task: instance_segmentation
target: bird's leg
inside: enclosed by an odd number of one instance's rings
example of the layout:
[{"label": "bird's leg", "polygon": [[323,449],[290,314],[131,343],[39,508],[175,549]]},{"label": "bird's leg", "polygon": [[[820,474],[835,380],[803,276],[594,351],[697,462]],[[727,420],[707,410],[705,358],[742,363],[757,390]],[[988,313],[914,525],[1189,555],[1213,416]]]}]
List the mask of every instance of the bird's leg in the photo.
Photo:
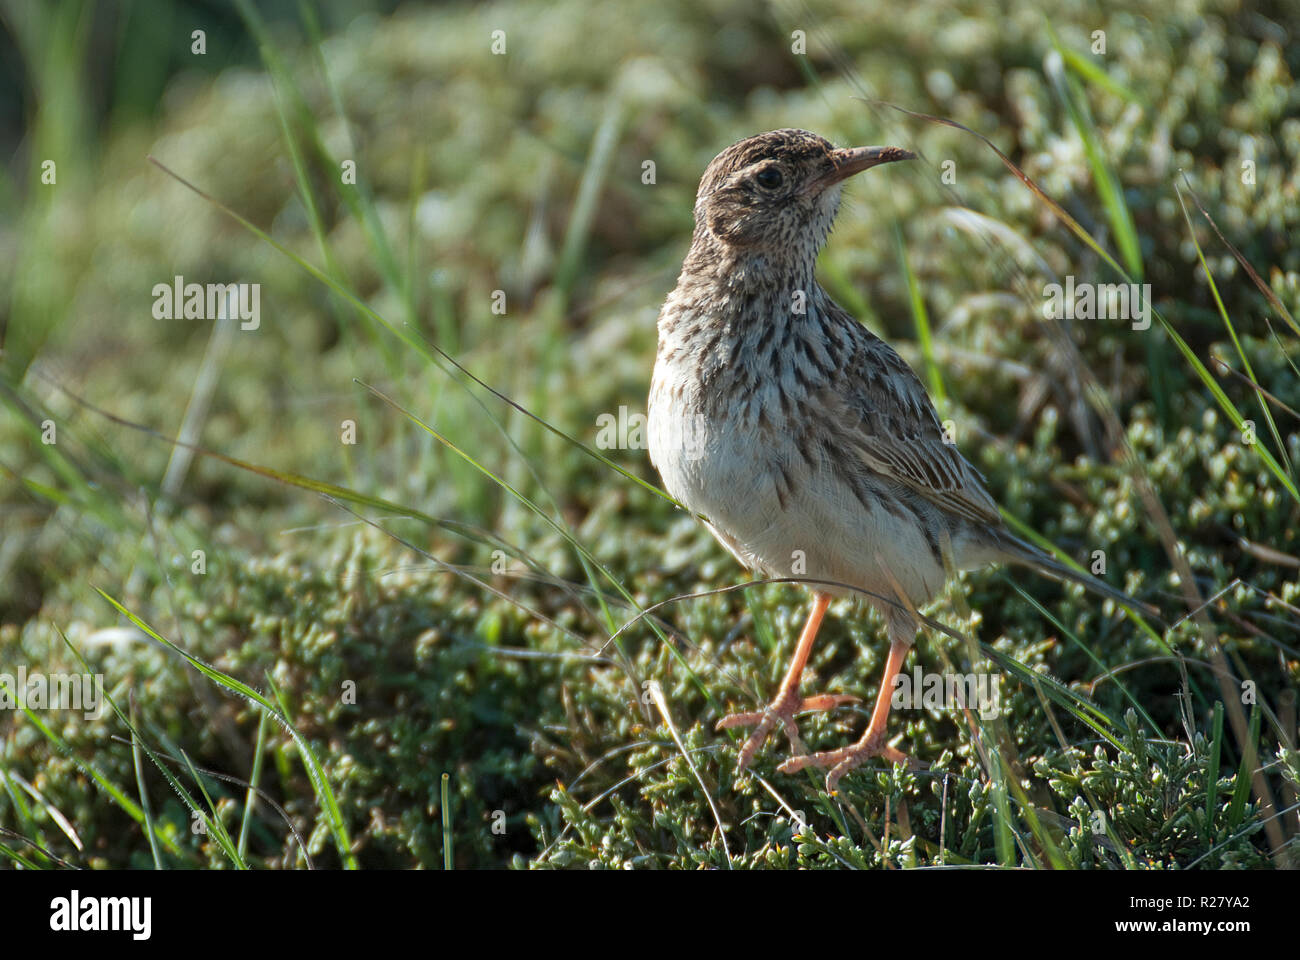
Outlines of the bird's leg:
[{"label": "bird's leg", "polygon": [[911,644],[911,640],[895,636],[892,641],[880,689],[868,728],[862,737],[856,744],[836,750],[791,758],[778,767],[779,772],[793,773],[810,766],[831,768],[826,779],[827,792],[833,794],[840,779],[843,775],[869,758],[879,756],[893,762],[909,762],[910,757],[885,743],[886,726],[890,710],[895,677],[899,673]]},{"label": "bird's leg", "polygon": [[800,739],[794,717],[797,713],[831,709],[844,703],[855,702],[860,698],[850,695],[825,695],[803,698],[799,694],[800,680],[814,641],[831,598],[828,594],[816,592],[811,612],[800,636],[796,650],[776,698],[762,711],[728,715],[718,722],[717,729],[757,725],[741,749],[737,765],[737,775],[744,771],[771,730],[780,721],[794,751],[800,755],[807,750]]}]

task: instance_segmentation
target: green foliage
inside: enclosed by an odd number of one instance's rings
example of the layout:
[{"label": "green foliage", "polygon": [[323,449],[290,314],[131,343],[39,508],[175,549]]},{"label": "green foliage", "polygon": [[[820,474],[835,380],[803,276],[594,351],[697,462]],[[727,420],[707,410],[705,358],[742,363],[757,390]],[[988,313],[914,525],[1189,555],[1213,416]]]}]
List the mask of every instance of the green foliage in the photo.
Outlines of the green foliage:
[{"label": "green foliage", "polygon": [[[562,0],[445,7],[361,18],[319,40],[317,23],[264,22],[256,4],[240,4],[242,24],[208,38],[226,71],[177,75],[151,110],[158,77],[117,72],[102,131],[85,118],[87,70],[45,71],[90,55],[72,6],[14,21],[47,109],[31,120],[32,157],[59,156],[59,186],[4,183],[0,203],[22,244],[0,273],[0,671],[99,672],[118,712],[0,711],[0,863],[18,867],[440,867],[748,869],[1054,866],[1084,869],[1266,868],[1295,856],[1300,759],[1295,749],[1300,529],[1293,465],[1300,456],[1300,348],[1285,315],[1300,313],[1298,49],[1269,40],[1272,9],[1217,0],[1145,0],[1106,12],[1085,1],[1012,5],[994,21],[976,0],[885,5],[594,4]],[[760,130],[795,124],[845,143],[899,143],[926,157],[854,182],[821,268],[828,289],[942,388],[958,442],[1015,521],[1087,567],[1101,550],[1108,580],[1182,619],[1189,604],[1145,490],[1158,497],[1205,610],[1151,633],[1075,588],[989,570],[970,574],[929,612],[976,643],[927,630],[907,660],[927,673],[994,673],[1002,683],[1000,716],[899,708],[889,729],[926,770],[861,766],[827,797],[820,777],[776,773],[789,748],[773,736],[746,779],[734,779],[736,735],[714,731],[720,715],[770,699],[805,614],[805,594],[781,584],[675,599],[742,583],[735,561],[661,495],[641,449],[601,449],[598,417],[642,411],[655,347],[653,318],[684,253],[698,173],[722,145]],[[1145,332],[1100,319],[1070,324],[1071,355],[1040,322],[1043,285],[1063,276],[1112,283],[1120,265],[1151,283],[1160,319]],[[878,617],[841,601],[823,626],[804,687],[873,699],[886,646]],[[178,274],[193,282],[261,282],[263,325],[218,349],[208,321],[155,321],[148,292]],[[1074,233],[975,137],[857,97],[951,118],[987,136],[1077,222]],[[863,705],[799,720],[810,749],[837,748],[866,726]],[[204,449],[163,492],[197,380],[217,378],[193,440]],[[1283,307],[1269,304],[1190,199],[1196,197]],[[1129,452],[1108,436],[1085,371],[1106,391]],[[546,422],[525,415],[457,370],[438,349]],[[141,159],[147,154],[212,197],[211,203]],[[488,51],[494,29],[507,31],[508,55]],[[794,29],[808,31],[806,57],[790,53]]]}]

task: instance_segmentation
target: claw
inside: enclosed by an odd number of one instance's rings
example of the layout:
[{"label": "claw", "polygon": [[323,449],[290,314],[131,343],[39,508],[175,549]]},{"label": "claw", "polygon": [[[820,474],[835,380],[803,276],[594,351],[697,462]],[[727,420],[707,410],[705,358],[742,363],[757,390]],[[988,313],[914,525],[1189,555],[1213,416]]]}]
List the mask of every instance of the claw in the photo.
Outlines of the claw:
[{"label": "claw", "polygon": [[791,696],[780,696],[763,710],[729,715],[719,720],[716,726],[719,730],[742,726],[756,726],[742,747],[737,763],[737,776],[745,770],[772,729],[780,722],[795,754],[800,755],[806,754],[807,750],[800,737],[794,718],[797,714],[818,711],[825,711],[847,703],[859,702],[859,697],[843,694],[825,694],[802,699]]},{"label": "claw", "polygon": [[795,773],[808,767],[830,768],[826,778],[826,789],[828,794],[834,794],[840,778],[872,757],[881,757],[892,763],[904,763],[916,768],[925,768],[927,764],[917,761],[883,741],[883,737],[876,735],[869,731],[860,741],[850,746],[831,751],[793,757],[781,764],[777,769],[783,773]]},{"label": "claw", "polygon": [[827,710],[844,703],[856,701],[856,697],[848,695],[823,695],[801,700],[799,696],[800,679],[824,614],[831,600],[827,593],[814,593],[814,604],[801,634],[793,657],[776,699],[765,710],[727,716],[718,722],[717,729],[753,725],[757,727],[744,743],[737,762],[737,777],[744,771],[771,730],[780,722],[796,754],[806,754],[806,749],[799,736],[794,716],[798,713],[816,710]]}]

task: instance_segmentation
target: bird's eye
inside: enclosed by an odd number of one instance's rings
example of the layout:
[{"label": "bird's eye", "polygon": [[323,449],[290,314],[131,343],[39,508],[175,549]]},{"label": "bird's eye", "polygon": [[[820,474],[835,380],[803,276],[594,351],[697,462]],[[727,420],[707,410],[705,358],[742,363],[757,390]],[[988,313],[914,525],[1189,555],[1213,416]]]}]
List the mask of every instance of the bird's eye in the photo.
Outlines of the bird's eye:
[{"label": "bird's eye", "polygon": [[780,187],[783,181],[783,177],[779,169],[775,167],[768,167],[758,172],[755,176],[756,182],[765,189],[774,189]]}]

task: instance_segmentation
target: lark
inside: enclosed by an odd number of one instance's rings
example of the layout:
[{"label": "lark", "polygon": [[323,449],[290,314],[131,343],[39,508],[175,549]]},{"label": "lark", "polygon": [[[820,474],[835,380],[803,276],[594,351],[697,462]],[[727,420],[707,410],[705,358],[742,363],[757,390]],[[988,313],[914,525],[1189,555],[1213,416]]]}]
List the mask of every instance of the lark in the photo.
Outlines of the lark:
[{"label": "lark", "polygon": [[[917,610],[941,591],[951,572],[1007,561],[1080,582],[1128,606],[1134,602],[1123,592],[1070,569],[1010,533],[981,476],[946,435],[920,379],[898,354],[831,299],[814,277],[815,262],[837,216],[844,180],[871,167],[916,158],[899,147],[837,148],[809,131],[782,128],[728,146],[709,164],[698,186],[693,239],[677,282],[658,316],[658,346],[649,399],[648,450],[668,492],[695,515],[741,564],[763,576],[809,580],[813,604],[778,694],[764,710],[726,716],[717,727],[755,726],[739,753],[737,772],[743,772],[771,731],[780,723],[795,754],[777,768],[786,774],[811,766],[828,769],[826,788],[830,793],[844,774],[873,756],[897,763],[909,759],[885,740],[892,688],[919,626]],[[801,675],[832,597],[864,595],[883,614],[890,645],[879,694],[862,739],[841,749],[809,755],[800,739],[794,716],[857,701],[848,695],[800,696]]]}]

